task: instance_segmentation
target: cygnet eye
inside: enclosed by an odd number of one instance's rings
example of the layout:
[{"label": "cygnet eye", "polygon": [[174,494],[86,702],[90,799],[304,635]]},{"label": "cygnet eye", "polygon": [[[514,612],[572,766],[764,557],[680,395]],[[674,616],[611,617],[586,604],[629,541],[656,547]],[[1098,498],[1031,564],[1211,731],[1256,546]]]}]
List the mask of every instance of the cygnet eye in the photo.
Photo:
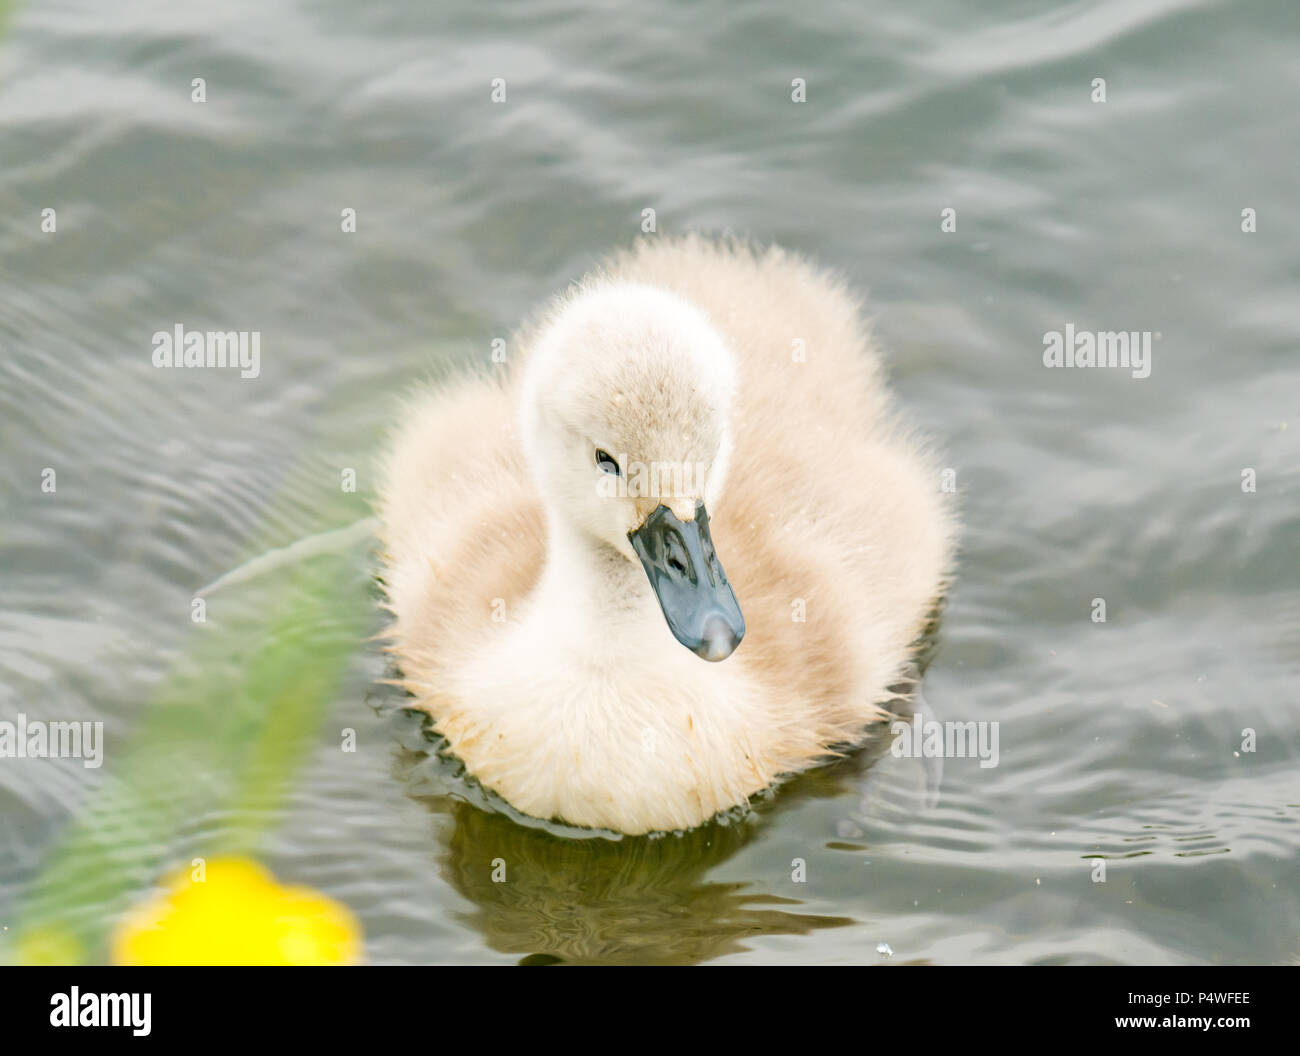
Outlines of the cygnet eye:
[{"label": "cygnet eye", "polygon": [[618,463],[609,453],[602,449],[596,449],[595,454],[595,460],[597,467],[606,473],[618,476],[622,474]]}]

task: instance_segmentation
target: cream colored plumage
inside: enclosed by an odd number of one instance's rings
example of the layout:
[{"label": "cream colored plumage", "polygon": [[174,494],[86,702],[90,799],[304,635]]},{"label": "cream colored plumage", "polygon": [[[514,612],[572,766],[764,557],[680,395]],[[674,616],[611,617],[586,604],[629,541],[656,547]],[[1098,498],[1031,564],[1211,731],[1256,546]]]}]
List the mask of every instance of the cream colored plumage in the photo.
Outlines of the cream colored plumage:
[{"label": "cream colored plumage", "polygon": [[[497,378],[472,377],[418,395],[406,406],[385,462],[380,507],[393,649],[408,688],[473,775],[527,814],[632,833],[692,827],[864,735],[901,678],[950,568],[955,525],[934,464],[894,416],[879,362],[853,298],[837,279],[791,254],[692,237],[646,241],[587,277],[510,344],[514,360]],[[698,500],[707,506],[715,549],[745,616],[746,636],[731,657],[713,664],[678,644],[627,536],[661,502],[687,523]],[[610,496],[594,448],[631,463],[702,466],[702,479],[665,480],[654,498]]]}]

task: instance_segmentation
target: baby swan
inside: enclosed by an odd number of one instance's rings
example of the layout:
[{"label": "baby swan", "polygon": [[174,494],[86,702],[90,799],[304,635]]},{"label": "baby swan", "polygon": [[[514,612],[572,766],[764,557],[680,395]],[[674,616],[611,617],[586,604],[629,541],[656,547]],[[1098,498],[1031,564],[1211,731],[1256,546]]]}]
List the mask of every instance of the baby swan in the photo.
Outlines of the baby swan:
[{"label": "baby swan", "polygon": [[474,378],[415,397],[399,425],[385,463],[380,502],[392,644],[407,686],[472,775],[529,815],[634,834],[691,827],[865,735],[909,666],[914,645],[950,568],[954,529],[935,468],[894,419],[875,353],[853,300],[837,280],[779,249],[761,252],[693,237],[649,242],[617,257],[555,303],[521,342],[520,365],[496,380]]}]

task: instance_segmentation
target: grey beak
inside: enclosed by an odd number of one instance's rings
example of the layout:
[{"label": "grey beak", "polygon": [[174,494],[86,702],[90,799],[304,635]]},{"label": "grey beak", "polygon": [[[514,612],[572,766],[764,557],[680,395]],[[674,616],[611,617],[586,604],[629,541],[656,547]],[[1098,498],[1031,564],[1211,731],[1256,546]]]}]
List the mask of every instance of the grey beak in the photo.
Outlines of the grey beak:
[{"label": "grey beak", "polygon": [[682,522],[668,507],[660,504],[628,538],[645,569],[669,627],[675,638],[698,656],[714,662],[726,659],[739,645],[745,633],[745,621],[734,593],[715,553],[708,526],[708,517],[703,503],[697,503],[694,521]]}]

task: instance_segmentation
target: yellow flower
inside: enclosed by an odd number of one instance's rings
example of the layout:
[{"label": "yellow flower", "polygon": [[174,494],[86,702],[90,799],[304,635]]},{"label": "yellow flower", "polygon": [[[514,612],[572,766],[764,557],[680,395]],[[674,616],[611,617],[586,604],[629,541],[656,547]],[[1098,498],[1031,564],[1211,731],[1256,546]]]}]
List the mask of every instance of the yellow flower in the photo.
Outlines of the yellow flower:
[{"label": "yellow flower", "polygon": [[223,858],[175,872],[164,880],[165,891],[130,911],[117,925],[110,943],[110,960],[119,965],[326,965],[358,963],[361,953],[360,927],[347,907],[307,887],[282,887],[265,868],[247,859]]}]

